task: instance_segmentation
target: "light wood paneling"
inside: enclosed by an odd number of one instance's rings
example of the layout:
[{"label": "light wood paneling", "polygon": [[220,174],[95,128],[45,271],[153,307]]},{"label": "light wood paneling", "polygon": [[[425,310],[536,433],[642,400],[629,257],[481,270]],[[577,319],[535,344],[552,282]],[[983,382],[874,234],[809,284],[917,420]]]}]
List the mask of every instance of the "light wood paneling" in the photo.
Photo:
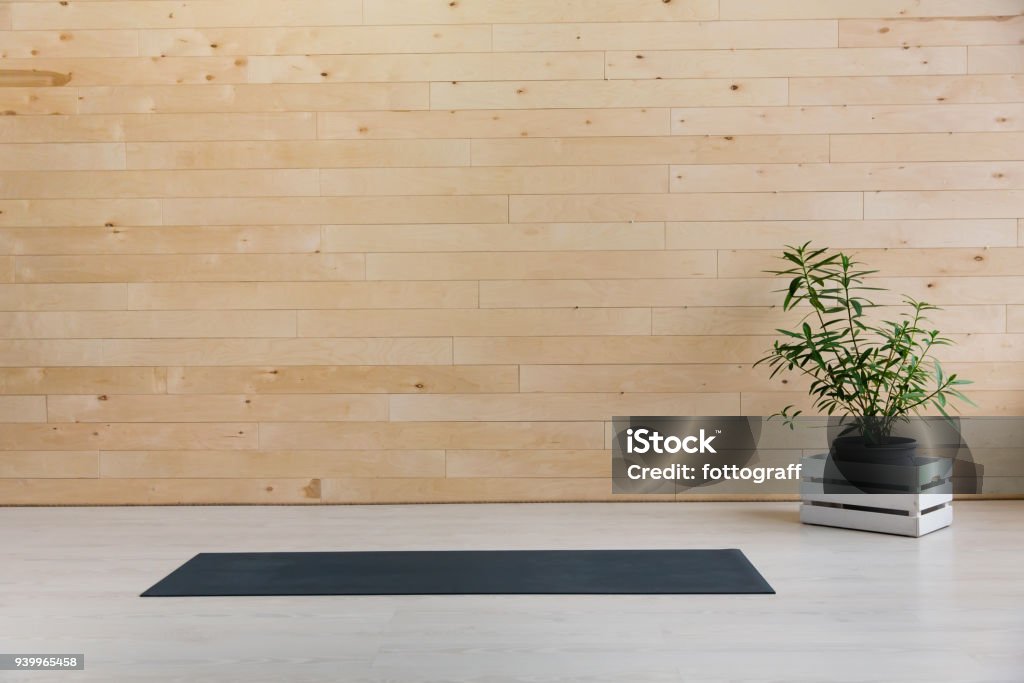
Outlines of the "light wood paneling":
[{"label": "light wood paneling", "polygon": [[54,339],[179,338],[184,335],[198,338],[249,337],[263,338],[295,336],[295,311],[173,311],[113,311],[0,313],[0,320],[3,324],[0,336],[25,339]]},{"label": "light wood paneling", "polygon": [[99,477],[99,451],[5,451],[0,462],[0,482],[6,484],[8,479],[90,479]]},{"label": "light wood paneling", "polygon": [[133,30],[89,30],[77,31],[39,30],[0,31],[0,56],[4,59],[33,59],[98,57],[103,58],[131,57],[139,55],[139,34]]},{"label": "light wood paneling", "polygon": [[18,2],[14,4],[12,14],[12,27],[16,29],[92,29],[230,26],[294,26],[356,24],[361,22],[361,8],[358,0],[262,0],[258,12],[243,0],[210,0],[182,5],[171,0],[133,0],[129,12],[120,0],[98,0],[65,4],[49,2]]},{"label": "light wood paneling", "polygon": [[253,310],[274,309],[423,308],[429,313],[431,309],[472,307],[478,304],[478,287],[472,282],[309,282],[232,282],[227,283],[182,283],[128,284],[127,295],[130,307],[138,309],[206,309],[217,310],[248,309]]},{"label": "light wood paneling", "polygon": [[384,26],[331,26],[314,24],[309,26],[284,27],[278,26],[240,28],[236,27],[216,27],[142,30],[138,33],[139,54],[151,56],[274,55],[399,54],[485,52],[491,47],[491,27],[486,25]]},{"label": "light wood paneling", "polygon": [[395,393],[433,394],[487,392],[517,392],[519,385],[519,369],[514,365],[458,366],[331,366],[244,367],[238,368],[214,367],[174,367],[167,370],[167,391],[173,394],[207,394],[224,392],[254,394],[321,394],[344,393],[358,394]]},{"label": "light wood paneling", "polygon": [[445,477],[445,450],[420,451],[414,450],[380,450],[248,451],[104,451],[98,455],[100,477],[171,479],[194,477],[233,480],[242,472],[251,478],[335,477],[340,478]]},{"label": "light wood paneling", "polygon": [[298,336],[317,337],[343,337],[364,334],[373,337],[438,336],[456,335],[463,336],[520,335],[628,335],[650,333],[651,311],[646,308],[568,308],[553,310],[530,309],[510,310],[483,309],[374,311],[370,310],[336,311],[299,311]]},{"label": "light wood paneling", "polygon": [[[904,48],[779,49],[733,50],[675,50],[608,52],[606,66],[608,77],[614,79],[691,78],[838,76],[944,74],[967,74],[967,49],[963,47]],[[971,73],[1014,73],[1009,71],[975,70],[972,64]]]},{"label": "light wood paneling", "polygon": [[15,368],[8,367],[0,369],[0,394],[48,394],[52,395],[67,394],[142,394],[165,393],[168,389],[167,372],[164,368],[150,367],[38,367]]},{"label": "light wood paneling", "polygon": [[321,139],[386,139],[463,138],[576,137],[607,136],[659,136],[669,134],[669,110],[664,108],[598,108],[592,109],[400,111],[348,112],[322,112],[318,114],[318,134]]},{"label": "light wood paneling", "polygon": [[983,12],[979,16],[956,18],[903,19],[899,18],[850,20],[839,20],[839,47],[950,45],[1013,45],[1019,43],[1021,34],[1024,30],[1024,15],[1009,16],[985,16]]},{"label": "light wood paneling", "polygon": [[836,20],[802,21],[657,22],[626,21],[613,22],[496,24],[493,28],[493,49],[497,51],[546,50],[676,50],[685,45],[689,49],[715,50],[769,48],[820,48],[836,46],[838,29]]},{"label": "light wood paneling", "polygon": [[806,399],[800,378],[774,379],[751,365],[769,349],[778,328],[803,314],[779,312],[779,286],[766,274],[783,245],[808,242],[850,250],[878,273],[878,316],[892,317],[903,293],[944,307],[931,320],[958,343],[940,351],[945,367],[973,380],[974,413],[1024,415],[1024,22],[1022,0],[457,0],[70,0],[20,0],[0,4],[0,503],[341,503],[609,499],[608,420],[615,414],[759,414]]},{"label": "light wood paneling", "polygon": [[485,139],[472,141],[472,163],[481,166],[501,166],[590,165],[607,164],[612,160],[619,164],[724,163],[748,163],[766,155],[779,162],[811,162],[828,160],[828,137],[823,135],[799,136],[691,137],[623,137],[511,140]]},{"label": "light wood paneling", "polygon": [[298,280],[326,281],[363,279],[365,274],[363,254],[205,254],[201,255],[116,255],[18,256],[14,275],[18,282],[196,282],[225,281],[234,283],[255,281]]},{"label": "light wood paneling", "polygon": [[896,135],[844,135],[832,136],[831,160],[835,162],[896,161],[914,162],[937,161],[966,161],[1019,160],[1018,150],[1024,143],[1024,133],[979,132],[975,133],[927,133]]},{"label": "light wood paneling", "polygon": [[375,167],[466,166],[470,164],[470,143],[465,140],[424,140],[395,142],[382,140],[367,141],[301,141],[255,142],[169,143],[155,142],[127,144],[127,167],[134,169],[214,169],[237,168]]},{"label": "light wood paneling", "polygon": [[527,279],[557,279],[598,277],[635,278],[714,277],[716,273],[716,255],[714,251],[688,250],[651,252],[641,251],[621,251],[613,253],[594,251],[537,253],[533,252],[489,252],[420,254],[367,254],[367,280],[427,280],[443,276],[450,279],[464,280]]},{"label": "light wood paneling", "polygon": [[1024,101],[1021,91],[1024,77],[1019,74],[1003,75],[855,77],[818,78],[790,78],[789,105],[869,105],[955,103],[992,103]]},{"label": "light wood paneling", "polygon": [[671,222],[666,225],[666,247],[672,249],[694,248],[699,249],[776,249],[779,243],[801,243],[811,240],[843,249],[906,247],[995,247],[1018,246],[1014,240],[1014,221],[1005,219],[977,220],[914,220],[833,221],[802,221],[798,223],[765,221],[705,222]]},{"label": "light wood paneling", "polygon": [[511,224],[380,225],[376,226],[346,225],[326,225],[323,230],[324,251],[391,252],[518,251],[547,251],[586,250],[606,251],[638,249],[656,250],[665,247],[665,225],[661,222],[589,222],[591,223]]},{"label": "light wood paneling", "polygon": [[175,422],[201,423],[208,422],[257,422],[264,420],[297,421],[319,421],[332,420],[371,421],[388,419],[387,397],[376,396],[333,394],[312,394],[308,395],[163,395],[50,396],[45,409],[51,422],[120,422],[124,423]]},{"label": "light wood paneling", "polygon": [[[1024,105],[1012,103],[976,104],[936,104],[907,105],[840,105],[773,107],[730,107],[684,108],[672,110],[672,133],[686,135],[705,134],[728,135],[792,135],[811,133],[829,133],[833,135],[864,133],[875,133],[970,132],[1018,131],[1024,126]],[[912,135],[889,137],[897,142],[905,137],[913,139]],[[832,161],[843,161],[833,156]]]},{"label": "light wood paneling", "polygon": [[594,21],[682,21],[716,19],[718,15],[718,0],[694,0],[684,3],[634,3],[617,0],[569,0],[555,4],[542,0],[522,0],[514,5],[498,0],[482,0],[470,3],[422,2],[418,0],[390,0],[366,5],[364,19],[367,24],[410,24],[429,23],[433,24],[553,22]]},{"label": "light wood paneling", "polygon": [[[313,253],[319,249],[321,242],[321,228],[316,225],[290,225],[247,227],[225,226],[108,227],[42,228],[0,228],[0,251],[21,255],[50,255],[73,254],[112,255],[159,254],[174,255],[195,254],[214,255],[240,253],[268,254]],[[10,270],[13,278],[13,258]]]},{"label": "light wood paneling", "polygon": [[973,0],[968,6],[955,0],[860,0],[856,3],[845,0],[720,0],[720,19],[787,19],[889,17],[968,17],[994,15],[1010,15],[1018,13],[1020,9],[1018,0]]}]

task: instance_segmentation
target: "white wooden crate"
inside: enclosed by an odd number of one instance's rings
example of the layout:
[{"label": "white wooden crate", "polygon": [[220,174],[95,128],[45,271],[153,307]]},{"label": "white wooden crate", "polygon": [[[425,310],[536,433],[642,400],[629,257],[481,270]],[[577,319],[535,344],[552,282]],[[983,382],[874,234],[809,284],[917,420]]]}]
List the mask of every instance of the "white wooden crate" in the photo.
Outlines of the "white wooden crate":
[{"label": "white wooden crate", "polygon": [[[893,475],[880,477],[894,493],[863,492],[856,486],[836,479],[826,453],[802,458],[801,504],[800,519],[804,523],[918,537],[950,525],[953,517],[952,502],[952,465],[932,458],[921,458],[919,467],[905,466],[898,470],[882,470],[883,474],[897,472]],[[862,472],[875,466],[861,467]]]}]

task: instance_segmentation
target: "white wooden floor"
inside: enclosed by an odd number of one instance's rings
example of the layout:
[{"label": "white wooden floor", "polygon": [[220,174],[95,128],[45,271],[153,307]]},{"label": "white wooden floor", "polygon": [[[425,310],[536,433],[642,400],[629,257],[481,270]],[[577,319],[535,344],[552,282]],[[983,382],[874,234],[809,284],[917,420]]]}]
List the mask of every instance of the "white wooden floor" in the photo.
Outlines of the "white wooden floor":
[{"label": "white wooden floor", "polygon": [[[596,504],[328,507],[0,508],[0,652],[85,652],[86,672],[0,674],[0,680],[109,681],[622,681],[814,681],[1024,681],[1024,502],[957,502],[955,526],[919,540],[801,525],[795,503]],[[662,548],[741,547],[779,593],[774,596],[468,596],[139,599],[136,595],[198,551],[378,549],[562,548]]]}]

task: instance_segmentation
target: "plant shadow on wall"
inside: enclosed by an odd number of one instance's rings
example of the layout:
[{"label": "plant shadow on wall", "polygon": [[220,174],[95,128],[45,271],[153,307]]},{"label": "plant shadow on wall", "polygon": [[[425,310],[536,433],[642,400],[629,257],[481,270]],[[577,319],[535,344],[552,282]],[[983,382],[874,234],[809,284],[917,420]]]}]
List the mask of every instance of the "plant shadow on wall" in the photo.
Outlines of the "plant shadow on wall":
[{"label": "plant shadow on wall", "polygon": [[[814,247],[808,242],[796,247],[787,245],[781,257],[790,267],[766,272],[789,279],[782,307],[786,312],[805,305],[810,309],[796,329],[777,329],[784,339],[775,341],[769,353],[755,364],[770,366],[772,378],[784,372],[796,372],[811,378],[809,393],[817,410],[829,416],[842,415],[842,429],[833,444],[835,458],[850,461],[913,464],[916,440],[892,435],[897,423],[909,421],[909,417],[932,407],[950,421],[949,411],[958,401],[974,405],[958,388],[971,382],[945,372],[933,354],[937,347],[953,344],[936,329],[930,329],[927,313],[939,307],[904,296],[903,303],[909,308],[895,320],[872,321],[866,313],[876,306],[867,293],[887,290],[864,285],[864,278],[878,271],[860,269],[863,265],[844,253]],[[790,405],[772,417],[783,417],[791,428],[800,412]]]}]

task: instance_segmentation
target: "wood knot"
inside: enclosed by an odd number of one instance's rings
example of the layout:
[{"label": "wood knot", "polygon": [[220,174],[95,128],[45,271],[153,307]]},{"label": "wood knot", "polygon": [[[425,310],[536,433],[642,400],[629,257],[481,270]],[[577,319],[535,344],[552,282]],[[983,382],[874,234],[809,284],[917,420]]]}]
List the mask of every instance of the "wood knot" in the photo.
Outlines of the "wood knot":
[{"label": "wood knot", "polygon": [[417,383],[413,386],[418,389],[422,389],[426,386],[422,383]]},{"label": "wood knot", "polygon": [[738,90],[740,86],[737,84],[733,84],[730,86],[730,90],[734,91]]}]

